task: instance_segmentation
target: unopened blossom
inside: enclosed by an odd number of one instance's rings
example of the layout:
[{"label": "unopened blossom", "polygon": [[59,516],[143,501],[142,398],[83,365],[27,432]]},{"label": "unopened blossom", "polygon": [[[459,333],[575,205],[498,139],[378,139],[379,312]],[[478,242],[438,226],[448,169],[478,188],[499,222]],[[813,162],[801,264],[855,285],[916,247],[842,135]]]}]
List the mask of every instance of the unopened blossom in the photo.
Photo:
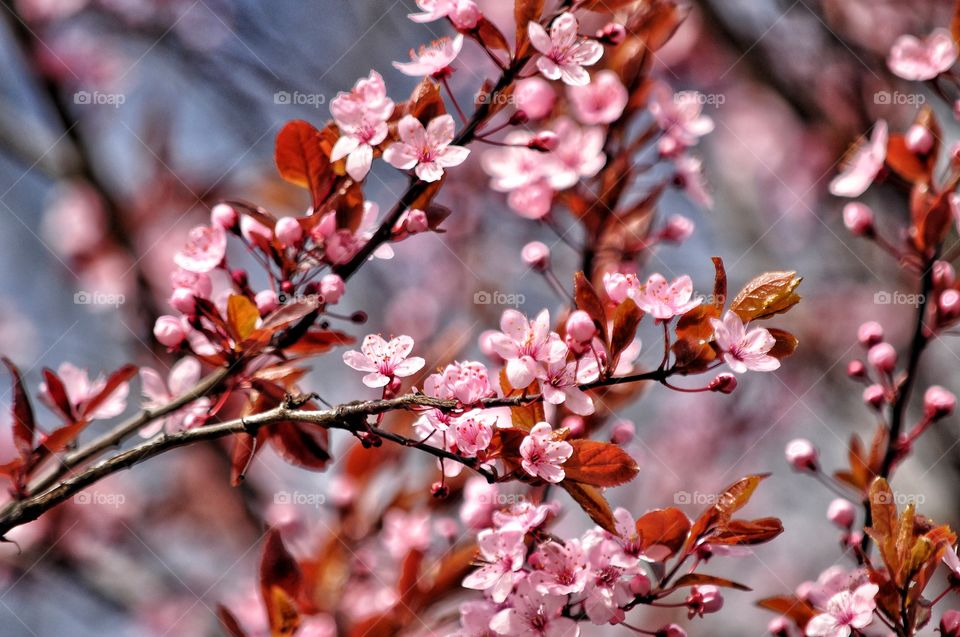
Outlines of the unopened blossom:
[{"label": "unopened blossom", "polygon": [[446,366],[441,373],[433,374],[428,377],[424,383],[424,391],[428,396],[447,399],[456,399],[466,405],[471,405],[476,403],[482,398],[490,396],[492,391],[486,366],[479,362],[473,361],[464,361],[451,364]]},{"label": "unopened blossom", "polygon": [[272,312],[278,308],[280,304],[280,297],[273,289],[267,289],[256,293],[254,301],[261,316],[264,316]]},{"label": "unopened blossom", "polygon": [[366,335],[362,343],[360,351],[353,350],[343,353],[343,360],[350,367],[358,371],[369,372],[363,379],[363,383],[369,387],[374,388],[385,386],[395,379],[410,376],[424,367],[425,361],[420,357],[409,357],[414,344],[412,337],[401,335],[386,342],[380,335]]},{"label": "unopened blossom", "polygon": [[459,53],[463,44],[463,35],[459,34],[452,39],[445,37],[433,42],[428,46],[422,46],[417,53],[411,49],[410,54],[411,61],[405,63],[393,62],[393,66],[406,75],[417,77],[422,76],[436,76],[445,73]]},{"label": "unopened blossom", "polygon": [[610,124],[620,118],[627,104],[629,97],[628,92],[616,73],[610,70],[602,70],[594,75],[592,79],[588,84],[581,86],[568,86],[567,93],[576,118],[585,125]]},{"label": "unopened blossom", "polygon": [[557,405],[564,404],[572,413],[584,416],[593,414],[595,409],[592,399],[579,386],[596,380],[600,376],[595,360],[583,359],[579,361],[566,361],[562,360],[550,363],[540,368],[538,375],[542,394],[546,402]]},{"label": "unopened blossom", "polygon": [[664,226],[659,233],[660,240],[680,244],[687,240],[693,233],[695,229],[695,223],[687,217],[679,214],[674,214],[669,217]]},{"label": "unopened blossom", "polygon": [[717,612],[723,607],[723,598],[720,589],[716,586],[712,585],[692,586],[689,593],[685,601],[688,611],[688,617],[691,618],[698,616],[703,617],[703,615]]},{"label": "unopened blossom", "polygon": [[827,511],[827,518],[834,524],[843,529],[849,529],[855,520],[856,514],[853,504],[849,501],[843,498],[837,498],[831,501]]},{"label": "unopened blossom", "polygon": [[865,584],[852,591],[844,590],[831,597],[827,604],[825,612],[814,617],[808,622],[805,632],[808,637],[848,637],[854,629],[859,630],[869,625],[873,619],[873,613],[876,607],[875,598],[879,590],[877,584]]},{"label": "unopened blossom", "polygon": [[566,596],[544,595],[536,590],[529,581],[524,580],[518,586],[516,593],[511,596],[512,607],[502,610],[494,616],[490,623],[490,627],[496,634],[512,637],[579,637],[579,626],[575,620],[561,615],[566,602]]},{"label": "unopened blossom", "polygon": [[748,330],[736,312],[726,311],[722,321],[711,317],[710,321],[715,331],[714,336],[716,343],[723,353],[723,359],[734,373],[743,373],[747,371],[772,371],[780,368],[780,360],[768,354],[777,342],[767,329],[759,327]]},{"label": "unopened blossom", "polygon": [[874,229],[874,217],[872,209],[868,206],[860,202],[848,202],[843,209],[843,220],[846,227],[854,236],[866,236],[871,234]]},{"label": "unopened blossom", "polygon": [[518,81],[512,95],[517,110],[523,113],[530,119],[536,120],[544,118],[552,111],[557,99],[556,93],[550,83],[539,76],[535,76]]},{"label": "unopened blossom", "polygon": [[273,229],[269,227],[257,219],[250,215],[242,215],[240,221],[240,231],[243,238],[248,242],[254,245],[259,245],[271,242],[273,238]]},{"label": "unopened blossom", "polygon": [[709,116],[702,114],[702,95],[694,91],[687,91],[674,94],[671,88],[665,84],[658,84],[652,92],[649,109],[659,127],[664,131],[658,143],[658,147],[662,156],[676,157],[684,150],[698,143],[699,138],[713,131],[715,123]]},{"label": "unopened blossom", "polygon": [[602,282],[606,293],[610,300],[616,304],[620,304],[625,300],[639,288],[639,283],[635,275],[616,272],[608,272],[603,275]]},{"label": "unopened blossom", "polygon": [[453,428],[457,449],[462,456],[470,458],[475,457],[481,452],[487,449],[492,440],[498,417],[489,413],[485,413],[481,410],[473,410],[460,416],[455,419]]},{"label": "unopened blossom", "polygon": [[[192,390],[200,379],[202,369],[199,361],[192,357],[184,357],[171,368],[166,382],[156,370],[146,367],[140,369],[144,401],[142,406],[149,411],[159,408]],[[179,410],[155,421],[140,431],[141,436],[150,437],[161,431],[174,432],[192,428],[203,424],[206,418],[212,403],[209,398],[203,397],[191,402]]]},{"label": "unopened blossom", "polygon": [[220,226],[225,230],[231,230],[236,227],[239,221],[239,216],[236,210],[228,204],[224,203],[217,203],[211,210],[211,224]]},{"label": "unopened blossom", "polygon": [[589,574],[587,568],[587,559],[579,540],[572,539],[561,543],[550,541],[542,544],[529,560],[535,569],[529,576],[529,581],[539,593],[546,595],[566,595],[580,592],[584,589]]},{"label": "unopened blossom", "polygon": [[399,122],[398,130],[401,141],[394,143],[388,147],[383,156],[388,163],[401,170],[413,169],[418,178],[426,182],[434,182],[442,177],[444,169],[459,165],[465,161],[470,151],[466,147],[451,145],[455,135],[455,123],[451,115],[446,114],[433,118],[425,129],[422,124],[415,116],[407,115]]},{"label": "unopened blossom", "polygon": [[888,140],[888,127],[886,121],[881,119],[876,122],[870,137],[869,141],[863,142],[850,159],[843,171],[832,180],[829,187],[831,194],[842,197],[857,197],[863,194],[876,178],[883,166],[885,159]]},{"label": "unopened blossom", "polygon": [[935,30],[922,40],[910,35],[902,35],[894,42],[887,59],[888,66],[893,73],[902,78],[913,81],[923,81],[930,80],[947,71],[954,65],[958,56],[958,48],[950,32],[943,28]]},{"label": "unopened blossom", "polygon": [[927,417],[934,420],[948,416],[953,412],[956,406],[957,400],[956,396],[951,392],[940,386],[935,385],[930,387],[925,391],[923,399],[924,412]]},{"label": "unopened blossom", "polygon": [[956,610],[947,610],[941,618],[939,629],[942,637],[960,637],[960,611]]},{"label": "unopened blossom", "polygon": [[534,477],[538,477],[548,482],[555,483],[562,481],[565,475],[562,465],[573,455],[573,448],[568,442],[555,440],[552,428],[547,422],[541,422],[534,426],[520,444],[520,451],[522,458],[521,465],[526,472]]},{"label": "unopened blossom", "polygon": [[159,317],[156,321],[153,330],[154,336],[160,344],[170,348],[178,347],[186,338],[186,330],[181,319],[173,316],[165,315]]},{"label": "unopened blossom", "polygon": [[522,569],[526,554],[526,546],[523,540],[525,532],[511,529],[499,530],[486,529],[478,534],[477,541],[481,566],[465,578],[462,583],[463,588],[487,591],[494,602],[501,603],[505,601],[513,589],[515,582],[523,576]]},{"label": "unopened blossom", "polygon": [[387,121],[393,112],[394,103],[387,95],[383,78],[376,72],[372,70],[367,78],[359,80],[350,93],[341,92],[332,100],[330,108],[333,117],[341,133],[331,152],[331,160],[336,161],[347,156],[346,169],[349,176],[358,181],[364,179],[372,166],[373,148],[385,140],[388,133]]},{"label": "unopened blossom", "polygon": [[525,388],[537,378],[543,365],[558,362],[567,356],[567,348],[558,335],[550,330],[550,319],[548,310],[542,310],[532,322],[521,313],[511,308],[503,312],[500,326],[502,331],[491,336],[491,343],[496,353],[507,361],[506,370],[507,377],[511,385],[516,388]]},{"label": "unopened blossom", "polygon": [[533,241],[526,244],[521,251],[521,258],[525,264],[536,270],[544,270],[549,267],[551,251],[547,245],[539,241]]},{"label": "unopened blossom", "polygon": [[570,118],[561,117],[554,124],[553,130],[556,134],[560,144],[547,156],[546,173],[546,181],[554,189],[558,191],[564,190],[576,185],[581,178],[594,176],[602,169],[606,162],[606,157],[603,151],[605,135],[600,127],[581,127]]},{"label": "unopened blossom", "polygon": [[225,257],[227,244],[227,238],[224,229],[218,225],[211,226],[197,226],[189,232],[187,242],[182,249],[174,255],[174,261],[180,268],[197,273],[206,273],[218,267]]},{"label": "unopened blossom", "polygon": [[867,354],[867,361],[880,372],[889,374],[893,372],[895,368],[898,356],[896,350],[890,343],[880,342],[870,347]]},{"label": "unopened blossom", "polygon": [[572,13],[567,12],[560,15],[551,24],[549,34],[537,21],[529,21],[528,26],[528,35],[533,46],[541,55],[537,60],[537,67],[544,76],[552,80],[560,79],[568,85],[582,86],[590,82],[589,74],[583,67],[595,64],[603,55],[603,47],[596,41],[579,36],[579,23]]},{"label": "unopened blossom", "polygon": [[499,487],[496,483],[489,483],[486,479],[479,476],[475,476],[467,480],[463,490],[463,499],[459,512],[460,521],[469,529],[483,529],[491,526],[493,513],[501,507]]},{"label": "unopened blossom", "polygon": [[320,292],[323,298],[323,303],[328,304],[336,304],[345,292],[345,283],[339,275],[332,273],[323,276],[320,281]]},{"label": "unopened blossom", "polygon": [[684,274],[672,282],[668,282],[661,274],[655,273],[649,277],[644,285],[638,289],[631,289],[629,293],[632,298],[640,309],[657,319],[665,321],[686,313],[702,303],[704,297],[693,297],[693,284],[691,278]]},{"label": "unopened blossom", "polygon": [[[60,365],[57,370],[57,375],[62,382],[67,395],[67,400],[77,414],[82,414],[89,420],[114,418],[124,412],[126,405],[126,399],[129,393],[129,384],[125,382],[118,385],[114,388],[110,395],[100,402],[96,409],[89,413],[84,413],[87,405],[107,387],[107,379],[101,374],[91,380],[87,371],[67,362]],[[46,383],[42,382],[39,389],[41,401],[55,409],[56,402],[50,395]]]}]

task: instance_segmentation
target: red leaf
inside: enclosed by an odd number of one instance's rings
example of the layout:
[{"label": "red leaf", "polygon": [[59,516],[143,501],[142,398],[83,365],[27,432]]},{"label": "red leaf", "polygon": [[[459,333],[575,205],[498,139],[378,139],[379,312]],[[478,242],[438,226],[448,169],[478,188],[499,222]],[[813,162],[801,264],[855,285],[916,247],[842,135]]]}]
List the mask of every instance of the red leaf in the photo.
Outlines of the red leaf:
[{"label": "red leaf", "polygon": [[13,436],[15,445],[19,454],[25,462],[32,456],[34,444],[35,424],[34,414],[18,368],[8,357],[2,357],[2,361],[6,366],[13,378],[13,385],[12,389],[13,395],[12,413],[13,419]]},{"label": "red leaf", "polygon": [[635,478],[639,470],[634,459],[616,444],[590,440],[576,439],[568,441],[574,448],[572,456],[564,463],[565,479],[601,487],[611,487],[621,485]]},{"label": "red leaf", "polygon": [[571,481],[564,480],[560,484],[580,506],[594,522],[604,529],[611,533],[616,534],[615,522],[611,508],[599,489],[595,487]]},{"label": "red leaf", "polygon": [[46,388],[46,392],[51,402],[50,406],[56,409],[64,420],[68,422],[76,420],[73,408],[70,402],[64,385],[55,372],[45,367],[42,371]]},{"label": "red leaf", "polygon": [[677,508],[668,508],[648,511],[636,521],[636,529],[641,541],[644,550],[655,545],[665,546],[670,549],[672,555],[678,552],[683,546],[692,525],[686,515]]},{"label": "red leaf", "polygon": [[597,293],[595,289],[583,272],[577,272],[574,277],[574,289],[577,308],[587,313],[593,320],[603,340],[607,342],[607,321],[603,303]]},{"label": "red leaf", "polygon": [[743,591],[748,591],[753,590],[746,586],[727,579],[705,574],[695,573],[691,573],[683,576],[675,582],[674,588],[699,585],[711,585],[732,588]]},{"label": "red leaf", "polygon": [[323,471],[332,458],[327,449],[329,443],[327,430],[321,427],[307,423],[293,422],[282,422],[270,426],[268,433],[269,440],[274,450],[288,463],[305,468],[317,471]]},{"label": "red leaf", "polygon": [[286,124],[277,135],[275,150],[275,161],[281,177],[287,181],[310,190],[314,209],[317,210],[328,196],[335,177],[330,168],[329,156],[324,147],[321,132],[304,120],[294,120]]},{"label": "red leaf", "polygon": [[230,637],[247,637],[246,633],[242,628],[235,616],[223,605],[217,605],[217,615]]},{"label": "red leaf", "polygon": [[302,575],[299,565],[284,545],[280,533],[275,529],[268,529],[261,557],[259,573],[261,592],[267,610],[272,635],[293,635],[299,623],[296,609],[292,604],[301,597]]},{"label": "red leaf", "polygon": [[530,46],[528,31],[528,24],[532,21],[539,21],[544,7],[544,0],[515,0],[515,8],[514,13],[516,28],[516,34],[515,57],[518,59],[526,54]]},{"label": "red leaf", "polygon": [[255,437],[246,433],[240,433],[234,436],[234,443],[231,455],[231,484],[235,486],[239,485],[245,477],[245,473],[260,447],[259,440],[259,436]]},{"label": "red leaf", "polygon": [[634,340],[638,326],[643,317],[643,313],[636,305],[632,299],[627,299],[618,306],[614,314],[612,332],[610,339],[610,361],[607,369],[615,370],[622,353]]}]

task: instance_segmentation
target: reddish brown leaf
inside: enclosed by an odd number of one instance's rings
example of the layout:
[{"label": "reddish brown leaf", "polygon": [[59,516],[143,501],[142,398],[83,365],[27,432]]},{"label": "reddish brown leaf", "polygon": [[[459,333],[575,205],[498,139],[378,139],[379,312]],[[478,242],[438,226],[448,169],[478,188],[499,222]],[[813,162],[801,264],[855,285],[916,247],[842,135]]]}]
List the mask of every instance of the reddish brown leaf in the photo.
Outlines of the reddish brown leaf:
[{"label": "reddish brown leaf", "polygon": [[235,616],[224,605],[217,605],[217,615],[221,622],[229,637],[247,637],[246,633],[242,628]]},{"label": "reddish brown leaf", "polygon": [[309,330],[294,343],[284,348],[288,354],[303,357],[316,355],[328,352],[335,347],[353,344],[355,340],[352,336],[345,333],[333,330]]},{"label": "reddish brown leaf", "polygon": [[577,272],[574,277],[574,291],[577,308],[587,313],[593,320],[603,340],[607,343],[607,321],[603,303],[597,293],[595,289],[583,272]]},{"label": "reddish brown leaf", "polygon": [[793,354],[796,350],[799,344],[798,339],[791,333],[781,329],[775,328],[767,328],[768,332],[774,337],[775,343],[773,347],[767,354],[781,360]]},{"label": "reddish brown leaf", "polygon": [[543,11],[544,5],[544,0],[515,0],[515,7],[514,12],[516,31],[515,58],[518,59],[526,55],[530,45],[528,33],[528,24],[532,21],[539,21]]},{"label": "reddish brown leaf", "polygon": [[485,17],[481,17],[475,29],[476,34],[481,44],[490,49],[503,51],[510,54],[510,45],[501,31],[491,22]]},{"label": "reddish brown leaf", "polygon": [[637,306],[632,299],[627,299],[617,307],[614,314],[612,330],[610,340],[610,356],[609,369],[615,369],[622,353],[634,340],[638,326],[643,317],[643,313]]},{"label": "reddish brown leaf", "polygon": [[408,102],[409,106],[408,113],[419,119],[425,125],[432,119],[446,113],[444,102],[437,83],[429,78],[424,78],[415,88]]},{"label": "reddish brown leaf", "polygon": [[764,319],[779,313],[786,312],[801,299],[794,291],[802,280],[796,276],[796,272],[788,272],[768,272],[757,277],[750,281],[733,300],[730,307],[745,323],[752,320]]},{"label": "reddish brown leaf", "polygon": [[259,575],[261,592],[267,611],[272,637],[287,637],[293,635],[299,625],[299,614],[294,603],[301,596],[302,575],[298,564],[285,547],[279,532],[275,529],[268,529],[263,547],[259,570]]},{"label": "reddish brown leaf", "polygon": [[710,535],[709,543],[713,544],[734,545],[752,545],[764,543],[780,535],[784,530],[781,521],[774,517],[751,520],[732,520],[723,525],[718,531]]},{"label": "reddish brown leaf", "polygon": [[285,461],[293,465],[316,471],[321,471],[325,470],[331,458],[328,448],[329,442],[328,430],[309,423],[293,422],[282,422],[269,426],[268,437],[273,448]]},{"label": "reddish brown leaf", "polygon": [[231,484],[235,486],[239,485],[245,477],[246,472],[259,449],[259,443],[258,438],[246,433],[239,433],[233,437],[234,442],[231,457]]},{"label": "reddish brown leaf", "polygon": [[757,602],[758,606],[774,612],[778,614],[789,618],[793,621],[803,630],[808,622],[817,614],[817,611],[805,601],[793,596],[776,596],[763,599]]},{"label": "reddish brown leaf", "polygon": [[635,478],[639,469],[634,459],[619,446],[611,443],[581,439],[569,440],[573,448],[573,455],[564,463],[565,479],[600,487],[611,487],[621,485]]},{"label": "reddish brown leaf", "polygon": [[257,307],[250,299],[245,296],[236,294],[229,295],[227,303],[227,321],[233,337],[235,341],[239,342],[244,340],[252,334],[260,317]]},{"label": "reddish brown leaf", "polygon": [[713,304],[717,317],[722,313],[727,294],[727,277],[724,264],[721,257],[715,256],[711,259],[715,268],[715,276],[713,296]]},{"label": "reddish brown leaf", "polygon": [[336,177],[330,169],[329,155],[325,149],[321,132],[304,120],[294,120],[286,124],[277,136],[275,150],[275,161],[282,179],[310,190],[313,208],[317,211],[328,195]]},{"label": "reddish brown leaf", "polygon": [[658,545],[664,546],[670,549],[670,556],[676,553],[683,547],[691,527],[690,521],[683,512],[675,508],[650,510],[636,521],[636,529],[641,541],[644,551],[651,546]]},{"label": "reddish brown leaf", "polygon": [[698,573],[689,573],[679,578],[672,587],[677,588],[687,586],[710,585],[731,588],[743,591],[750,591],[752,589],[744,585],[728,579],[710,575]]},{"label": "reddish brown leaf", "polygon": [[901,134],[892,134],[889,138],[885,160],[888,166],[902,178],[909,183],[929,183],[931,178],[931,167],[907,147],[905,135]]},{"label": "reddish brown leaf", "polygon": [[35,425],[34,413],[29,401],[29,397],[24,387],[19,369],[8,357],[2,357],[2,361],[9,371],[13,379],[12,389],[13,397],[12,407],[13,425],[13,438],[15,446],[22,459],[27,460],[32,455],[34,443]]},{"label": "reddish brown leaf", "polygon": [[600,491],[595,487],[575,482],[565,480],[559,483],[597,525],[611,533],[616,534],[615,524],[612,511],[609,504]]},{"label": "reddish brown leaf", "polygon": [[67,422],[72,422],[75,418],[75,414],[64,385],[55,372],[45,367],[42,372],[48,395],[53,407],[58,411],[60,416]]}]

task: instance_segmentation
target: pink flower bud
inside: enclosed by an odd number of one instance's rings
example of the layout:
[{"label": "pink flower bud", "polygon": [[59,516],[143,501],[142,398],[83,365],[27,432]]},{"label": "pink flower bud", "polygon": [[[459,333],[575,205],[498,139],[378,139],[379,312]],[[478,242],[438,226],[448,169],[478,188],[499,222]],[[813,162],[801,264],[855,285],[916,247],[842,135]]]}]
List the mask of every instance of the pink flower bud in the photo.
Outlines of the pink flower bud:
[{"label": "pink flower bud", "polygon": [[626,299],[631,286],[631,281],[629,277],[623,274],[616,272],[603,274],[603,283],[606,294],[612,302],[617,304],[621,303]]},{"label": "pink flower bud", "polygon": [[655,637],[687,637],[687,632],[680,626],[676,624],[670,624],[662,627],[655,632]]},{"label": "pink flower bud", "polygon": [[861,543],[863,538],[863,534],[859,531],[850,531],[845,535],[846,547],[852,548],[859,547]]},{"label": "pink flower bud", "polygon": [[225,230],[231,230],[236,227],[238,220],[238,214],[234,208],[227,204],[221,203],[215,205],[211,210],[211,221],[213,225],[218,225]]},{"label": "pink flower bud", "polygon": [[851,378],[857,379],[866,377],[866,368],[863,362],[859,360],[853,360],[848,363],[847,370],[847,375]]},{"label": "pink flower bud", "polygon": [[345,292],[345,284],[343,280],[339,275],[330,273],[324,276],[320,282],[320,292],[323,297],[325,303],[332,304],[336,304]]},{"label": "pink flower bud", "polygon": [[247,215],[243,215],[240,220],[241,235],[249,242],[255,244],[259,243],[257,239],[268,242],[272,240],[273,234],[272,230],[252,217]]},{"label": "pink flower bud", "polygon": [[796,439],[788,443],[785,450],[785,455],[788,462],[795,470],[802,471],[815,471],[817,468],[818,452],[816,448],[809,440],[803,439]]},{"label": "pink flower bud", "polygon": [[561,428],[568,429],[571,437],[578,437],[584,435],[586,424],[582,417],[575,415],[571,415],[564,418],[561,422]]},{"label": "pink flower bud", "polygon": [[883,340],[884,332],[882,327],[877,321],[866,321],[858,328],[857,337],[859,342],[866,347],[870,347],[879,343]]},{"label": "pink flower bud", "polygon": [[767,628],[773,637],[790,637],[790,629],[791,623],[785,618],[781,616],[770,621]]},{"label": "pink flower bud", "polygon": [[481,11],[475,2],[471,0],[458,0],[456,7],[449,15],[450,18],[455,27],[460,30],[470,30],[475,28],[483,16]]},{"label": "pink flower bud", "polygon": [[628,583],[631,593],[636,596],[645,596],[651,592],[651,584],[649,578],[645,575],[641,573],[632,578]]},{"label": "pink flower bud", "polygon": [[693,586],[688,596],[685,601],[688,611],[688,616],[691,617],[717,612],[723,607],[723,598],[719,588],[713,585]]},{"label": "pink flower bud", "polygon": [[556,149],[559,143],[559,137],[552,131],[542,131],[534,135],[527,144],[528,147],[534,150],[545,152],[552,151]]},{"label": "pink flower bud", "polygon": [[949,262],[938,260],[933,263],[933,283],[935,288],[942,289],[952,287],[956,279],[956,275],[955,270]]},{"label": "pink flower bud", "polygon": [[235,285],[241,288],[247,288],[249,280],[247,272],[244,269],[238,268],[231,271],[231,279]]},{"label": "pink flower bud", "polygon": [[626,29],[622,24],[610,22],[596,32],[596,39],[605,44],[616,45],[621,43],[626,38]]},{"label": "pink flower bud", "polygon": [[519,81],[513,93],[513,97],[517,109],[523,112],[531,119],[541,119],[550,114],[556,101],[556,94],[550,83],[538,76]]},{"label": "pink flower bud", "polygon": [[884,404],[886,399],[885,392],[882,386],[878,384],[873,384],[864,389],[862,396],[864,403],[876,409],[880,409]]},{"label": "pink flower bud", "polygon": [[303,236],[302,228],[296,219],[292,217],[283,217],[277,221],[275,229],[275,234],[280,243],[286,247],[291,247],[299,243]]},{"label": "pink flower bud", "polygon": [[681,243],[688,239],[693,233],[695,228],[694,222],[688,218],[682,215],[677,214],[671,216],[660,233],[660,237],[664,241],[675,243]]},{"label": "pink flower bud", "polygon": [[548,268],[550,264],[550,248],[543,243],[538,241],[533,241],[525,245],[521,252],[522,261],[535,270],[544,270]]},{"label": "pink flower bud", "polygon": [[942,637],[960,637],[960,611],[956,610],[947,610],[943,615],[940,622],[940,632],[942,633]]},{"label": "pink flower bud", "polygon": [[932,150],[934,143],[934,138],[932,133],[929,128],[918,124],[913,124],[908,130],[905,136],[905,144],[908,150],[913,153],[923,155],[928,153]]},{"label": "pink flower bud", "polygon": [[952,288],[944,291],[940,294],[937,300],[937,306],[941,319],[945,321],[950,321],[960,316],[960,292]]},{"label": "pink flower bud", "polygon": [[926,416],[933,420],[943,418],[950,415],[954,410],[956,406],[956,396],[951,392],[940,386],[935,385],[928,388],[924,395],[924,411]]},{"label": "pink flower bud", "polygon": [[403,221],[401,225],[403,229],[410,234],[415,234],[429,230],[429,224],[427,216],[423,210],[415,209],[410,209],[405,212]]},{"label": "pink flower bud", "polygon": [[173,291],[169,301],[171,306],[178,311],[184,314],[193,314],[196,308],[195,295],[193,291],[187,288],[178,288]]},{"label": "pink flower bud", "polygon": [[614,444],[623,446],[630,443],[635,436],[635,426],[633,422],[625,419],[616,422],[612,427],[610,440]]},{"label": "pink flower bud", "polygon": [[865,204],[858,202],[850,202],[844,207],[843,214],[844,225],[856,236],[864,236],[872,233],[874,229],[874,218],[873,211]]},{"label": "pink flower bud", "polygon": [[724,372],[719,374],[713,379],[709,383],[708,387],[711,391],[726,394],[730,394],[738,387],[738,382],[736,378],[733,374]]},{"label": "pink flower bud", "polygon": [[265,315],[275,310],[279,305],[279,300],[278,295],[272,290],[269,289],[258,292],[255,296],[255,302],[261,315]]},{"label": "pink flower bud", "polygon": [[848,529],[852,527],[856,516],[856,511],[853,504],[847,500],[842,498],[837,498],[832,501],[828,507],[827,514],[827,518],[834,524],[843,529]]},{"label": "pink flower bud", "polygon": [[566,324],[566,333],[578,342],[589,342],[597,333],[597,329],[592,318],[584,310],[575,310],[568,318]]},{"label": "pink flower bud", "polygon": [[879,371],[885,373],[890,373],[894,371],[897,360],[897,354],[893,346],[888,343],[878,343],[870,347],[867,356],[868,362]]},{"label": "pink flower bud", "polygon": [[156,321],[153,331],[155,337],[159,343],[167,347],[172,348],[178,347],[186,338],[186,334],[181,320],[173,316],[165,315],[159,317]]}]

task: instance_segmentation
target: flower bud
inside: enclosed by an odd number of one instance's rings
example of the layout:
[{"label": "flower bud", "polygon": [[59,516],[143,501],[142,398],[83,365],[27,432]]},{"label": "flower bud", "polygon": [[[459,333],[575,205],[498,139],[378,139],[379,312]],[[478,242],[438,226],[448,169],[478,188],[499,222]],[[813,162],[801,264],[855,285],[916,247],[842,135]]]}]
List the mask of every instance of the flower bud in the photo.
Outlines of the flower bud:
[{"label": "flower bud", "polygon": [[456,28],[460,30],[468,31],[476,28],[482,16],[482,12],[473,0],[458,0],[456,7],[449,15],[449,17]]},{"label": "flower bud", "polygon": [[266,315],[275,310],[279,305],[279,300],[278,295],[272,290],[269,289],[258,292],[255,296],[255,303],[261,315]]},{"label": "flower bud", "polygon": [[873,384],[864,389],[862,396],[864,403],[876,409],[880,409],[884,404],[886,399],[885,392],[882,386],[878,384]]},{"label": "flower bud", "polygon": [[940,632],[942,633],[942,637],[960,637],[960,611],[956,610],[946,610],[942,616],[940,623]]},{"label": "flower bud", "polygon": [[683,215],[675,214],[670,217],[660,233],[660,238],[664,241],[675,243],[682,243],[691,236],[695,229],[695,225],[693,221]]},{"label": "flower bud", "polygon": [[937,300],[937,307],[941,320],[946,321],[950,321],[960,316],[960,292],[952,288],[944,291],[940,294]]},{"label": "flower bud", "polygon": [[247,272],[242,269],[238,268],[231,271],[231,278],[234,284],[238,287],[242,289],[247,287],[249,282]]},{"label": "flower bud", "polygon": [[429,228],[429,222],[426,214],[423,210],[417,209],[408,209],[404,214],[401,224],[401,228],[409,234],[415,234],[427,231]]},{"label": "flower bud", "polygon": [[954,410],[956,406],[956,396],[951,392],[940,386],[935,385],[928,388],[924,395],[924,411],[926,416],[932,420],[936,420],[950,415]]},{"label": "flower bud", "polygon": [[942,260],[938,260],[934,262],[932,271],[934,288],[943,289],[952,287],[956,279],[956,275],[955,270],[951,263]]},{"label": "flower bud", "polygon": [[273,239],[273,234],[272,230],[249,215],[243,215],[240,220],[241,235],[249,242],[255,244],[260,240],[269,242]]},{"label": "flower bud", "polygon": [[610,22],[596,32],[596,39],[604,44],[617,45],[621,43],[626,38],[626,29],[622,24]]},{"label": "flower bud", "polygon": [[837,498],[832,501],[828,507],[827,512],[827,518],[834,524],[843,529],[848,529],[852,527],[856,516],[856,512],[853,504],[847,500],[842,498]]},{"label": "flower bud", "polygon": [[788,443],[785,450],[785,455],[788,462],[795,470],[802,471],[817,471],[818,452],[816,448],[809,440],[803,439],[796,439]]},{"label": "flower bud", "polygon": [[847,370],[847,375],[851,378],[858,379],[866,377],[866,368],[863,362],[859,360],[853,360],[848,363]]},{"label": "flower bud", "polygon": [[738,387],[738,382],[735,376],[730,373],[725,372],[719,374],[713,379],[709,383],[708,387],[711,391],[726,394],[730,394]]},{"label": "flower bud", "polygon": [[187,288],[178,288],[173,291],[169,301],[171,306],[178,311],[184,314],[193,314],[196,309],[196,304],[194,292]]},{"label": "flower bud", "polygon": [[583,436],[586,430],[586,425],[585,421],[581,416],[575,415],[570,415],[561,420],[561,428],[567,429],[571,437],[576,437]]},{"label": "flower bud", "polygon": [[616,422],[613,426],[611,432],[611,443],[622,446],[630,443],[636,435],[635,426],[633,422],[628,420],[623,419]]},{"label": "flower bud", "polygon": [[640,573],[633,577],[628,583],[630,591],[634,596],[645,596],[649,594],[651,590],[651,583],[648,577],[644,574]]},{"label": "flower bud", "polygon": [[932,150],[934,143],[934,138],[932,133],[928,127],[917,124],[913,124],[906,133],[904,141],[907,148],[910,152],[921,155],[925,155]]},{"label": "flower bud", "polygon": [[545,152],[549,152],[555,150],[559,143],[559,139],[556,133],[549,131],[542,131],[534,135],[527,144],[528,147],[534,150]]},{"label": "flower bud", "polygon": [[284,247],[292,247],[301,241],[303,234],[302,228],[297,220],[292,217],[283,217],[277,221],[275,229],[276,237]]},{"label": "flower bud", "polygon": [[671,623],[662,627],[655,632],[655,637],[687,637],[687,632],[679,625]]},{"label": "flower bud", "polygon": [[605,273],[603,279],[604,290],[611,301],[617,304],[621,303],[627,298],[631,285],[631,278],[619,272]]},{"label": "flower bud", "polygon": [[178,318],[167,315],[157,317],[153,331],[155,337],[158,342],[163,345],[170,348],[178,347],[186,338],[186,334],[182,324]]},{"label": "flower bud", "polygon": [[566,333],[574,339],[582,343],[590,341],[597,333],[597,329],[592,318],[584,310],[575,310],[568,318],[566,324]]},{"label": "flower bud", "polygon": [[697,616],[717,612],[723,607],[723,598],[719,588],[713,585],[692,586],[690,592],[685,601],[688,611],[688,617]]},{"label": "flower bud", "polygon": [[874,229],[874,218],[873,211],[865,204],[858,202],[850,202],[844,207],[843,214],[844,223],[848,230],[856,236],[866,236],[873,233]]},{"label": "flower bud", "polygon": [[781,616],[770,621],[767,628],[773,637],[790,637],[790,627],[791,623],[785,618]]},{"label": "flower bud", "polygon": [[431,495],[438,499],[445,499],[449,494],[449,489],[444,483],[440,482],[436,482],[431,485]]},{"label": "flower bud", "polygon": [[531,119],[540,119],[546,117],[552,111],[557,98],[556,94],[550,83],[538,76],[518,81],[512,96],[518,110],[523,112]]},{"label": "flower bud", "polygon": [[232,206],[224,203],[218,203],[211,210],[211,221],[213,225],[218,225],[225,230],[231,230],[235,228],[238,222],[238,214]]},{"label": "flower bud", "polygon": [[525,245],[521,252],[522,260],[533,269],[542,271],[547,269],[550,264],[550,248],[540,241],[533,241]]},{"label": "flower bud", "polygon": [[868,347],[872,346],[882,341],[884,333],[881,325],[875,321],[869,321],[864,323],[859,327],[857,335],[858,340],[863,346]]},{"label": "flower bud", "polygon": [[867,355],[868,362],[879,371],[888,374],[894,371],[897,360],[897,354],[893,346],[888,343],[878,343],[870,348]]},{"label": "flower bud", "polygon": [[323,297],[324,302],[330,304],[336,304],[345,292],[345,284],[343,280],[339,275],[330,273],[324,276],[320,282],[320,292]]}]

